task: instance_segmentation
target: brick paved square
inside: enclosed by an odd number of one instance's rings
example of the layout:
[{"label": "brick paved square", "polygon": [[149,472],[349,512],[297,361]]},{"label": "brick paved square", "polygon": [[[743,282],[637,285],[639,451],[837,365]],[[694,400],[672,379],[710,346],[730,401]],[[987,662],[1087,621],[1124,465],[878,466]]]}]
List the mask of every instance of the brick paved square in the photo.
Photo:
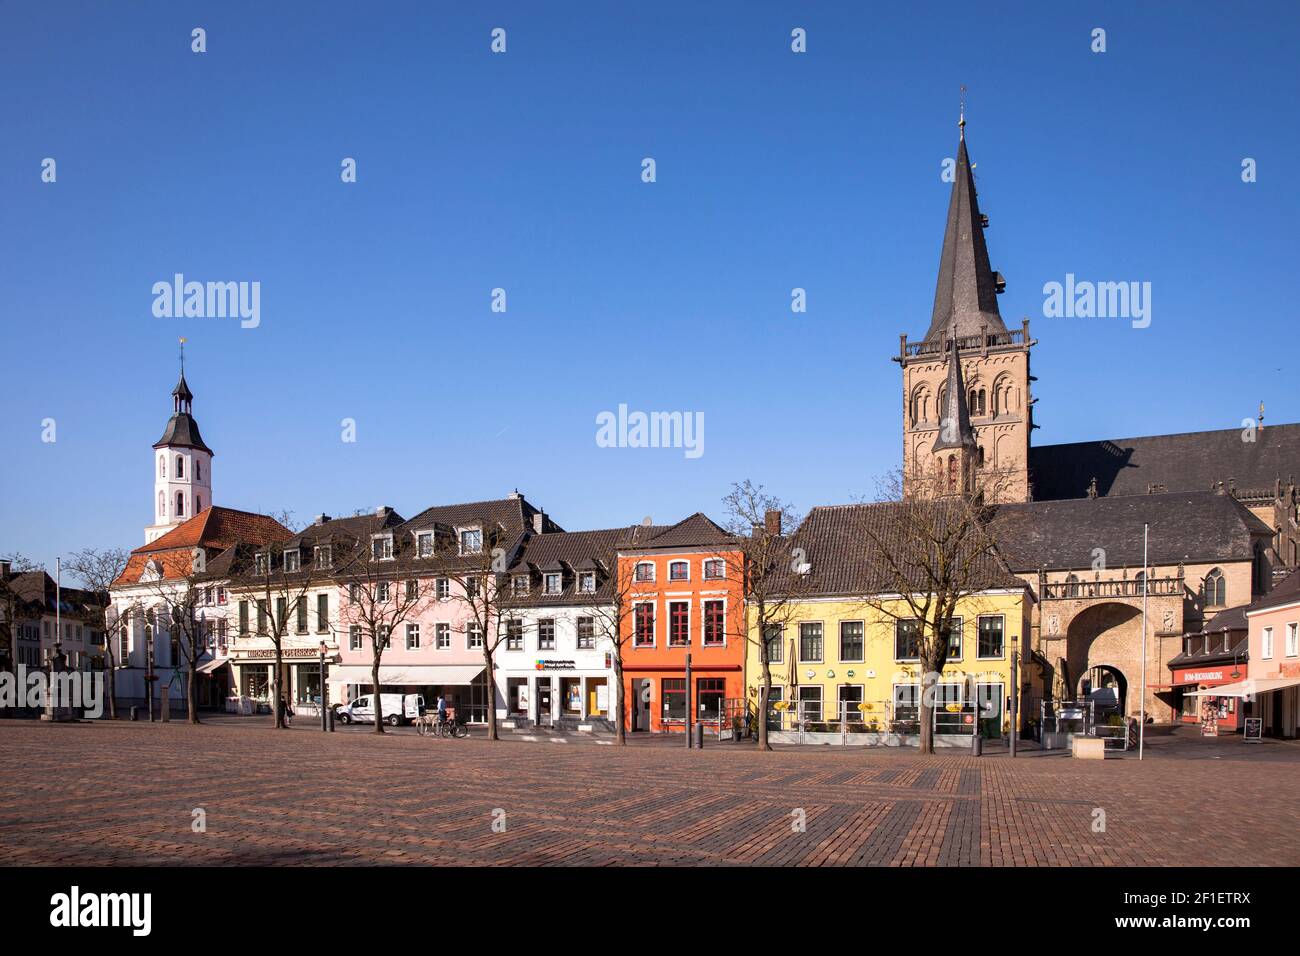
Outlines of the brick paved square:
[{"label": "brick paved square", "polygon": [[[909,751],[821,748],[760,753],[744,745],[716,745],[701,751],[639,743],[626,748],[507,739],[428,740],[405,732],[379,737],[359,729],[327,735],[301,726],[277,733],[260,721],[217,718],[202,726],[116,722],[51,725],[28,721],[1,722],[0,837],[7,863],[22,865],[302,865],[306,864],[932,866],[965,865],[1124,866],[1300,864],[1294,820],[1300,811],[1300,745],[1273,741],[1246,748],[1238,739],[1153,742],[1148,760],[1081,761],[1046,754],[924,757]],[[1205,808],[1231,808],[1231,825],[1206,829]],[[191,831],[192,811],[206,811],[207,833]],[[1105,832],[1092,828],[1097,807],[1105,811]],[[504,811],[504,833],[492,828]]]}]

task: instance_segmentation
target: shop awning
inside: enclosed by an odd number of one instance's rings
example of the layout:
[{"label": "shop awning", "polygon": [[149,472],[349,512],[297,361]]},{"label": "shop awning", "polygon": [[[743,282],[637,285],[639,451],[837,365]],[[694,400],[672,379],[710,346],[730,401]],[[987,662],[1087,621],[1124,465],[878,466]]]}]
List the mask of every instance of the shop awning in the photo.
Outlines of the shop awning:
[{"label": "shop awning", "polygon": [[1198,691],[1186,692],[1185,696],[1233,697],[1238,698],[1270,692],[1294,686],[1300,686],[1300,678],[1267,678],[1255,679],[1249,678],[1242,681],[1211,687]]},{"label": "shop awning", "polygon": [[210,675],[229,663],[229,658],[224,657],[207,661],[199,666],[195,671],[199,674]]},{"label": "shop awning", "polygon": [[[462,665],[380,665],[380,684],[417,686],[434,685],[470,685],[484,670],[484,664]],[[370,684],[373,678],[372,667],[368,665],[334,665],[328,669],[328,683],[332,685],[349,684]]]}]

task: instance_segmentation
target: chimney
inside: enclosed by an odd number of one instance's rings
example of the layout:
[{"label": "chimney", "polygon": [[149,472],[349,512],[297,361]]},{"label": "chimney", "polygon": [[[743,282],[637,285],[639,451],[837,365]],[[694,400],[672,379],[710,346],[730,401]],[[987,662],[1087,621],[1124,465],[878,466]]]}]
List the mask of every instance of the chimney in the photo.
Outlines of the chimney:
[{"label": "chimney", "polygon": [[8,579],[11,575],[12,563],[8,560],[0,560],[0,580]]},{"label": "chimney", "polygon": [[545,513],[541,511],[537,511],[532,516],[533,529],[536,534],[540,534],[544,532],[546,517]]},{"label": "chimney", "polygon": [[331,520],[330,516],[324,513],[320,513],[322,514],[317,515],[314,523],[317,525],[322,525],[327,522]]},{"label": "chimney", "polygon": [[782,516],[780,510],[773,509],[765,510],[764,523],[767,534],[774,536],[780,536],[782,532]]},{"label": "chimney", "polygon": [[507,500],[519,500],[523,498],[523,494],[519,492],[517,488],[507,495]]},{"label": "chimney", "polygon": [[380,518],[387,517],[392,510],[390,506],[383,505],[376,508],[375,512],[375,516]]}]

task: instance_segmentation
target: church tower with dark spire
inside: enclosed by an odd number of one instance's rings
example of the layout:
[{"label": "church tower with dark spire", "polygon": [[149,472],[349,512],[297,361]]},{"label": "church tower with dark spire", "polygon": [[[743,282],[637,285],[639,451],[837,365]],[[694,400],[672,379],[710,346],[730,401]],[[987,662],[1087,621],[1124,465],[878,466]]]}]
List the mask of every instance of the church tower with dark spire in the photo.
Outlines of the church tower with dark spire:
[{"label": "church tower with dark spire", "polygon": [[174,411],[166,425],[163,435],[154,445],[154,491],[152,504],[155,522],[144,530],[147,544],[211,506],[211,463],[214,453],[204,442],[192,413],[193,395],[185,379],[182,339],[180,377],[172,393]]},{"label": "church tower with dark spire", "polygon": [[[924,338],[917,342],[900,335],[899,361],[903,380],[903,467],[905,491],[913,494],[925,489],[975,491],[988,488],[996,501],[1029,501],[1029,445],[1032,426],[1029,361],[1032,344],[1027,318],[1018,329],[1008,330],[1002,319],[997,299],[1006,285],[1001,275],[992,269],[984,233],[990,222],[979,210],[973,170],[964,136],[964,109],[959,124],[960,135],[930,323]],[[938,481],[922,481],[922,476],[938,477]]]}]

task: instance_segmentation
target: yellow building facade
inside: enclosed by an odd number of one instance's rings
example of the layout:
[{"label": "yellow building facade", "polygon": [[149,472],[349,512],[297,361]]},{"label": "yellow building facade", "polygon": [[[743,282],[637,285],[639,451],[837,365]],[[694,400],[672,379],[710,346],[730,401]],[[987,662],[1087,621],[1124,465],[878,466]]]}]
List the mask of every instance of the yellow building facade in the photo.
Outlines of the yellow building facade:
[{"label": "yellow building facade", "polygon": [[[946,665],[939,676],[926,682],[911,642],[916,627],[902,599],[872,608],[863,597],[818,595],[790,602],[778,633],[767,634],[772,686],[767,708],[760,707],[763,679],[757,623],[750,611],[746,690],[750,714],[765,712],[773,741],[819,741],[867,744],[898,744],[917,734],[920,697],[927,684],[933,685],[937,744],[950,736],[954,743],[967,743],[978,711],[981,729],[987,737],[1009,733],[1013,651],[1018,653],[1019,684],[1030,683],[1038,668],[1025,666],[1029,651],[1031,596],[1028,588],[1006,587],[964,597],[955,616],[957,629]],[[1020,703],[1022,713],[1028,697],[1022,692]]]}]

